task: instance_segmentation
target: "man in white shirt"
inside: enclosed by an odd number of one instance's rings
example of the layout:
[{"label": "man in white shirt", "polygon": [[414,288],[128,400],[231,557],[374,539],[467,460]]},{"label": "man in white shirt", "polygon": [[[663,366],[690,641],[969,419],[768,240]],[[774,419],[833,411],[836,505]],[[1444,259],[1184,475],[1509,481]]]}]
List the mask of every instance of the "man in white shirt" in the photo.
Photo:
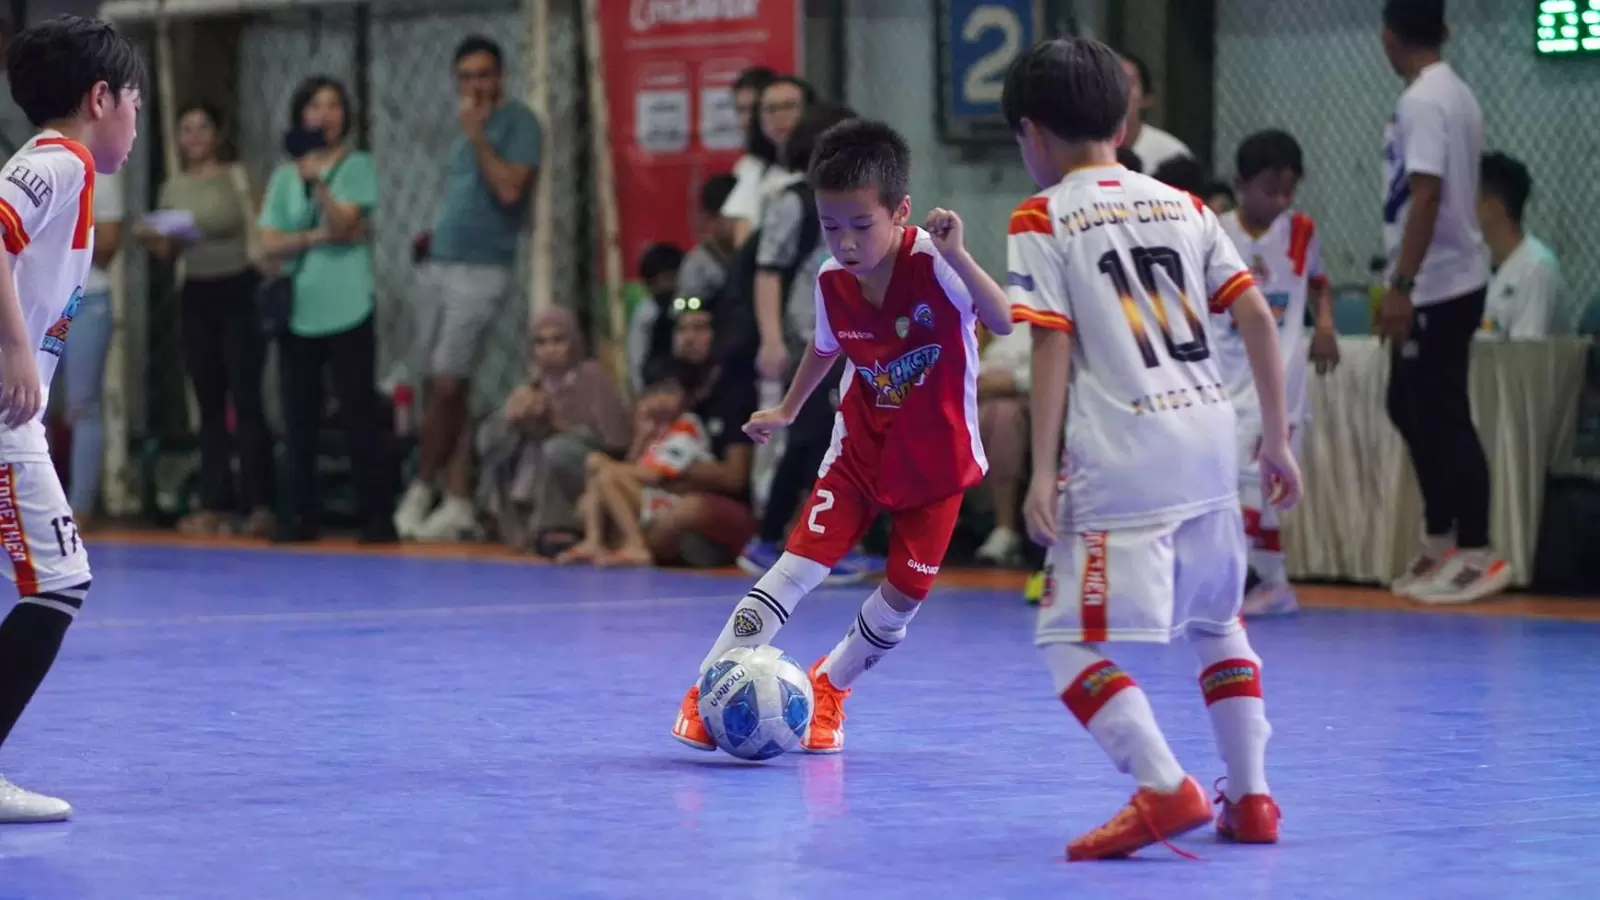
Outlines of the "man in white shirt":
[{"label": "man in white shirt", "polygon": [[1406,84],[1386,133],[1383,227],[1389,282],[1379,313],[1379,332],[1392,351],[1387,403],[1389,415],[1407,445],[1424,502],[1425,530],[1421,548],[1391,589],[1425,603],[1466,603],[1497,593],[1510,583],[1510,569],[1489,547],[1490,470],[1471,417],[1468,381],[1471,340],[1483,319],[1489,268],[1475,209],[1483,141],[1483,115],[1473,92],[1440,55],[1447,34],[1443,0],[1385,0],[1382,39],[1387,59]]},{"label": "man in white shirt", "polygon": [[1129,105],[1122,146],[1131,150],[1140,160],[1142,173],[1152,173],[1167,160],[1193,155],[1187,146],[1175,136],[1144,121],[1144,116],[1156,105],[1148,67],[1140,57],[1123,51],[1120,55],[1130,83]]},{"label": "man in white shirt", "polygon": [[1553,334],[1571,333],[1576,324],[1556,305],[1561,282],[1558,262],[1552,250],[1540,240],[1524,231],[1522,225],[1524,210],[1531,193],[1531,177],[1525,164],[1503,153],[1491,153],[1482,158],[1477,212],[1494,270],[1486,297],[1486,310],[1479,338],[1537,340]]}]

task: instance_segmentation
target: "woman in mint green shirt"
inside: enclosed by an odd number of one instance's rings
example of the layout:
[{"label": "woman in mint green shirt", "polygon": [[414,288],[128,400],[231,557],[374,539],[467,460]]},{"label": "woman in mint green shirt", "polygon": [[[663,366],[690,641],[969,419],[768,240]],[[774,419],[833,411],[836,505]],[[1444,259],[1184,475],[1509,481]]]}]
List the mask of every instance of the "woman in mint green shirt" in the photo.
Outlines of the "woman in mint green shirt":
[{"label": "woman in mint green shirt", "polygon": [[285,137],[286,148],[301,155],[277,167],[268,184],[260,220],[262,250],[292,279],[293,299],[286,333],[279,336],[288,465],[289,519],[281,523],[276,539],[284,542],[314,541],[321,532],[321,502],[314,476],[324,407],[323,378],[330,375],[346,435],[363,519],[362,540],[370,542],[393,542],[390,462],[375,382],[376,352],[374,277],[370,222],[378,201],[377,174],[370,154],[351,147],[347,130],[352,117],[348,91],[337,80],[315,75],[296,88],[290,103],[290,129],[321,133],[323,148],[307,149],[306,141]]}]

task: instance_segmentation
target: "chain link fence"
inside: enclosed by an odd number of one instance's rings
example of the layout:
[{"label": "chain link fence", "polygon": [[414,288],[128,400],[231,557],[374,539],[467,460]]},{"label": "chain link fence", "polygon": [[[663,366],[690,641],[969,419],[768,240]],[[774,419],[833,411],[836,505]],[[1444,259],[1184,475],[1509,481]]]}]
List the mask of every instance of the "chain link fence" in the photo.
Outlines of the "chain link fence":
[{"label": "chain link fence", "polygon": [[[1216,51],[1216,157],[1223,172],[1230,170],[1235,146],[1249,133],[1267,127],[1286,127],[1304,147],[1308,172],[1297,203],[1317,218],[1327,265],[1335,282],[1366,281],[1368,260],[1381,250],[1382,134],[1402,87],[1381,52],[1378,4],[1331,0],[1219,0]],[[1454,0],[1449,6],[1451,37],[1444,54],[1476,92],[1485,117],[1486,149],[1503,151],[1527,164],[1535,182],[1526,227],[1552,246],[1560,258],[1570,304],[1600,297],[1600,222],[1592,212],[1600,206],[1600,180],[1594,177],[1594,160],[1600,156],[1600,132],[1593,124],[1600,107],[1600,71],[1591,65],[1538,59],[1533,53],[1532,4],[1492,0]]]},{"label": "chain link fence", "polygon": [[[280,149],[293,89],[309,75],[338,78],[367,109],[354,112],[354,122],[367,124],[361,143],[375,157],[381,196],[373,220],[380,381],[418,380],[414,362],[412,300],[419,283],[411,255],[414,237],[431,228],[441,197],[443,166],[458,131],[451,56],[460,40],[473,33],[491,37],[504,51],[507,95],[525,99],[529,84],[528,23],[523,8],[506,0],[470,0],[441,6],[405,0],[379,0],[362,15],[349,5],[251,16],[239,22],[234,100],[225,111],[232,119],[239,156],[258,191],[284,159]],[[591,236],[588,195],[587,96],[582,77],[582,29],[579,0],[550,0],[549,112],[543,118],[542,161],[557,174],[537,203],[550,204],[557,237],[551,262],[554,301],[579,309],[583,320],[605,321],[588,310]],[[135,434],[174,435],[190,433],[176,323],[176,299],[160,268],[150,266],[142,254],[131,253],[125,274],[131,304],[123,320],[130,346],[127,370],[139,389],[130,392],[130,426]],[[491,330],[474,378],[474,407],[481,413],[496,405],[524,375],[530,263],[526,240],[513,288]],[[134,215],[151,208],[161,178],[159,121],[141,122],[141,138],[126,171],[129,210]],[[153,60],[153,27],[127,29]],[[204,93],[199,86],[178,84],[176,100],[180,106]],[[268,408],[276,422],[276,383],[269,360]]]}]

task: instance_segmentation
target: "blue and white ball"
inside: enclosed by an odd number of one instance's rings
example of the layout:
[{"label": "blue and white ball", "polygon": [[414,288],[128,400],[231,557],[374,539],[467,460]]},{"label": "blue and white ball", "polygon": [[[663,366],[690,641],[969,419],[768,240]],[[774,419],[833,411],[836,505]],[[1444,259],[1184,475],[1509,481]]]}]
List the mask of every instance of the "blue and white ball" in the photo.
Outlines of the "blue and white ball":
[{"label": "blue and white ball", "polygon": [[743,760],[766,760],[797,748],[810,722],[814,700],[810,679],[800,663],[772,646],[732,648],[705,671],[700,682],[699,713],[714,741],[724,751]]}]

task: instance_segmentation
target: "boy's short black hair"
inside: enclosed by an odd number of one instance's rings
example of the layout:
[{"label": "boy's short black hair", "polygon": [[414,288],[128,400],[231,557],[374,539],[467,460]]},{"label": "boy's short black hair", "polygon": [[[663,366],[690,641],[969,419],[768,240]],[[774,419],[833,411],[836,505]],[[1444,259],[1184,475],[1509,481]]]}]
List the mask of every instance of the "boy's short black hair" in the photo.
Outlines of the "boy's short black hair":
[{"label": "boy's short black hair", "polygon": [[911,152],[907,143],[891,126],[880,121],[853,118],[828,128],[818,139],[808,170],[808,181],[814,191],[852,191],[868,188],[875,190],[881,203],[892,211],[910,192]]},{"label": "boy's short black hair", "polygon": [[1209,173],[1203,163],[1191,156],[1180,156],[1169,159],[1158,166],[1150,176],[1163,183],[1199,197],[1210,181]]},{"label": "boy's short black hair", "polygon": [[1304,177],[1303,151],[1301,147],[1292,135],[1282,129],[1268,129],[1248,135],[1241,143],[1236,151],[1235,166],[1237,179],[1248,182],[1263,172],[1289,170],[1297,177]]},{"label": "boy's short black hair", "polygon": [[1014,60],[1005,80],[1001,107],[1012,131],[1019,131],[1024,118],[1065,141],[1108,141],[1114,138],[1128,113],[1129,81],[1119,56],[1105,44],[1091,39],[1066,37],[1041,42]]},{"label": "boy's short black hair", "polygon": [[69,15],[50,18],[20,32],[6,49],[6,67],[11,96],[35,128],[71,117],[82,107],[92,87],[103,80],[108,86],[115,102],[120,102],[122,90],[130,88],[142,89],[146,77],[144,63],[134,47],[111,24],[101,20]]},{"label": "boy's short black hair", "polygon": [[1133,173],[1143,173],[1143,163],[1139,156],[1129,148],[1125,147],[1117,147],[1117,159],[1118,163]]},{"label": "boy's short black hair", "polygon": [[641,279],[648,280],[679,270],[685,253],[677,246],[669,243],[661,242],[650,245],[640,257],[639,266]]},{"label": "boy's short black hair", "polygon": [[708,215],[719,215],[722,209],[737,183],[737,178],[729,172],[711,177],[702,187],[700,194],[701,211]]},{"label": "boy's short black hair", "polygon": [[733,84],[732,91],[736,93],[743,90],[754,90],[759,92],[779,76],[774,69],[764,66],[757,66],[748,68],[740,72]]},{"label": "boy's short black hair", "polygon": [[1426,49],[1436,49],[1444,44],[1447,32],[1445,17],[1445,0],[1386,0],[1382,14],[1382,22],[1404,46]]},{"label": "boy's short black hair", "polygon": [[1496,152],[1482,156],[1480,174],[1480,191],[1500,200],[1512,220],[1520,226],[1522,222],[1525,208],[1531,194],[1532,182],[1528,168],[1520,161],[1504,153]]},{"label": "boy's short black hair", "polygon": [[503,52],[498,43],[487,37],[477,34],[472,34],[463,39],[457,46],[452,61],[452,65],[459,64],[465,57],[478,53],[485,53],[491,56],[497,69],[503,69]]}]

